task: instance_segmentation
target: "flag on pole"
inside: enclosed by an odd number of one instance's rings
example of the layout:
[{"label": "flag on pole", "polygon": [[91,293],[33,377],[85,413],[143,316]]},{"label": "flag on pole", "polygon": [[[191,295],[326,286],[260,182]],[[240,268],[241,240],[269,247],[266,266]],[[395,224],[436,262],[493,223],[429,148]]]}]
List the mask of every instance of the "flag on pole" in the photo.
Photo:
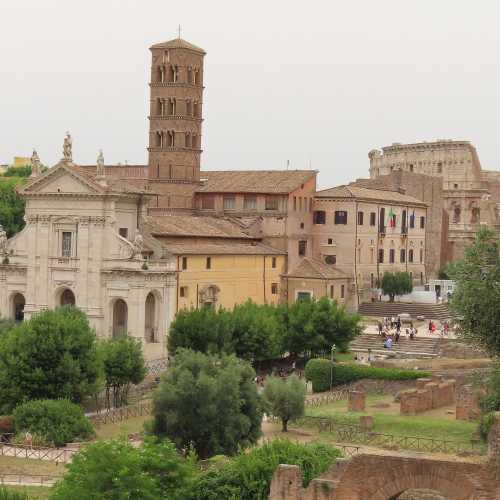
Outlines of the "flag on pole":
[{"label": "flag on pole", "polygon": [[389,220],[388,221],[390,227],[394,228],[396,225],[396,215],[393,211],[391,206],[388,216]]}]

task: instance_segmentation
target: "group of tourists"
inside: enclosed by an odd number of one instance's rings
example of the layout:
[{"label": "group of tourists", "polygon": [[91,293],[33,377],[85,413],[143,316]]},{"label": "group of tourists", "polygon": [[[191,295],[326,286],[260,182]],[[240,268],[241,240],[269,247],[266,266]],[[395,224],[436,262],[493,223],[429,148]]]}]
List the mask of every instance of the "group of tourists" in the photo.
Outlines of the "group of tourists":
[{"label": "group of tourists", "polygon": [[[391,350],[394,343],[398,343],[402,333],[402,323],[400,317],[384,317],[383,319],[378,321],[378,333],[384,340],[384,348]],[[416,336],[419,330],[413,326],[413,322],[410,322],[409,327],[405,327],[404,334],[412,341]]]}]

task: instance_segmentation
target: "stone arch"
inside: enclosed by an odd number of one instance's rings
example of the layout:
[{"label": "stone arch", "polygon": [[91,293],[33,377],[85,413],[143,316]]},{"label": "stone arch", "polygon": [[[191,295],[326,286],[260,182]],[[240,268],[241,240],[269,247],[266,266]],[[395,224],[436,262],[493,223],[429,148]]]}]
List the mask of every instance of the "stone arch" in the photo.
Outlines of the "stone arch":
[{"label": "stone arch", "polygon": [[417,499],[428,500],[452,500],[444,496],[439,492],[435,490],[432,490],[417,488],[415,489],[408,490],[403,493],[397,497],[397,500],[413,500]]},{"label": "stone arch", "polygon": [[148,343],[154,343],[159,341],[159,314],[160,310],[159,306],[161,302],[161,297],[159,293],[155,291],[150,291],[147,296],[145,302],[145,341]]},{"label": "stone arch", "polygon": [[112,334],[113,338],[117,338],[124,335],[128,334],[128,306],[126,302],[122,298],[118,298],[112,302]]},{"label": "stone arch", "polygon": [[406,492],[412,490],[431,490],[441,495],[450,500],[470,500],[473,496],[474,489],[468,480],[458,480],[455,478],[451,480],[443,475],[432,473],[434,471],[430,470],[425,473],[399,476],[393,481],[388,481],[378,490],[370,495],[370,500],[397,500]]},{"label": "stone arch", "polygon": [[74,292],[69,288],[60,288],[56,293],[56,307],[60,307],[68,305],[76,306],[76,300]]},{"label": "stone arch", "polygon": [[25,298],[23,294],[19,292],[16,292],[11,295],[10,304],[11,302],[11,319],[17,322],[23,322],[24,318]]}]

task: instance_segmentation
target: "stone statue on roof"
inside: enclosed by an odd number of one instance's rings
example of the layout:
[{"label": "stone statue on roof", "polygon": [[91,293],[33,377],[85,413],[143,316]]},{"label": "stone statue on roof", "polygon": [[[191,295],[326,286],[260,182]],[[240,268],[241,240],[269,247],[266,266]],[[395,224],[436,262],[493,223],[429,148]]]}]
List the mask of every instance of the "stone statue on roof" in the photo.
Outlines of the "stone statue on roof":
[{"label": "stone statue on roof", "polygon": [[63,148],[63,159],[67,161],[72,162],[72,138],[69,132],[66,132],[66,135],[64,139]]},{"label": "stone statue on roof", "polygon": [[101,178],[105,176],[104,158],[102,149],[100,149],[99,152],[97,159],[96,166],[96,176]]},{"label": "stone statue on roof", "polygon": [[144,240],[142,235],[138,232],[137,232],[135,236],[134,240],[132,244],[133,248],[132,252],[131,259],[135,258],[137,256],[142,259],[142,254],[144,247]]},{"label": "stone statue on roof", "polygon": [[41,162],[36,150],[34,149],[30,160],[31,166],[31,177],[36,177],[40,175],[41,173]]}]

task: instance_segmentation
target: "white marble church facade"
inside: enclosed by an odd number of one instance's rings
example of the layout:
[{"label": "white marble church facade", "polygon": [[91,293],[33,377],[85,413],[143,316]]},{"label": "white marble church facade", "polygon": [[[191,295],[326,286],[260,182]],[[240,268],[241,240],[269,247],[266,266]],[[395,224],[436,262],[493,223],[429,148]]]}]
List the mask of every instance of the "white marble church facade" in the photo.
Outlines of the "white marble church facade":
[{"label": "white marble church facade", "polygon": [[26,199],[25,228],[11,239],[3,242],[0,260],[0,316],[18,320],[30,317],[40,311],[66,304],[74,304],[86,313],[99,337],[113,337],[125,332],[141,341],[147,360],[165,358],[167,332],[175,311],[176,283],[174,263],[154,241],[146,241],[148,259],[144,260],[141,226],[146,210],[148,193],[142,189],[123,184],[118,185],[99,175],[99,171],[90,172],[73,164],[69,157],[46,172],[31,179],[19,192]]}]

